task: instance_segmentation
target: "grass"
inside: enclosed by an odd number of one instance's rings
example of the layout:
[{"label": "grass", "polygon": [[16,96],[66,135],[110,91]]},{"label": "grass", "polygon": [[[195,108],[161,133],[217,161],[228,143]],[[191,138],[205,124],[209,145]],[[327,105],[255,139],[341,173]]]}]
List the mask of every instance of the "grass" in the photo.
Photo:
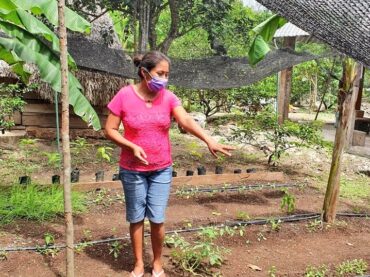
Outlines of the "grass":
[{"label": "grass", "polygon": [[341,183],[340,192],[340,196],[346,198],[356,200],[366,200],[366,199],[370,201],[370,190],[369,181],[368,177],[361,177],[354,179],[342,178]]},{"label": "grass", "polygon": [[[54,186],[50,187],[43,187],[34,184],[26,186],[16,185],[9,188],[0,188],[0,225],[8,224],[17,219],[22,219],[38,221],[46,221],[63,214],[64,210],[63,191],[61,187]],[[72,192],[72,204],[74,213],[78,213],[83,212],[86,208],[85,197],[82,193]]]}]

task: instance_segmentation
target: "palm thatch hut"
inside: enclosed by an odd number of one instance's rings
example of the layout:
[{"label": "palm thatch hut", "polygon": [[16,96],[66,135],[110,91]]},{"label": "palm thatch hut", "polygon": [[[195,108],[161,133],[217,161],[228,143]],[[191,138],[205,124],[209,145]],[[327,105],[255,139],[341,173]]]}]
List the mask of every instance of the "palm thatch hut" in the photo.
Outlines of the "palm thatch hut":
[{"label": "palm thatch hut", "polygon": [[[90,102],[98,114],[103,127],[107,116],[106,105],[120,88],[130,82],[129,77],[122,76],[121,72],[128,72],[124,67],[130,64],[130,57],[124,54],[116,36],[113,34],[113,44],[108,45],[98,33],[106,25],[113,26],[108,16],[95,21],[92,27],[92,33],[87,37],[80,35],[70,35],[68,39],[68,50],[75,60],[79,69],[74,73],[84,89],[84,95]],[[30,79],[30,83],[38,84],[36,89],[23,95],[24,99],[27,103],[22,113],[16,112],[14,116],[15,124],[14,129],[25,129],[28,135],[40,138],[56,138],[56,116],[55,93],[49,85],[41,80],[36,67],[30,64],[32,75]],[[93,131],[84,121],[74,114],[71,108],[70,125],[71,136],[98,137],[102,136],[102,133]],[[11,72],[10,66],[0,60],[0,82],[5,83],[16,83],[20,81],[15,74]],[[61,111],[60,104],[58,111]]]}]

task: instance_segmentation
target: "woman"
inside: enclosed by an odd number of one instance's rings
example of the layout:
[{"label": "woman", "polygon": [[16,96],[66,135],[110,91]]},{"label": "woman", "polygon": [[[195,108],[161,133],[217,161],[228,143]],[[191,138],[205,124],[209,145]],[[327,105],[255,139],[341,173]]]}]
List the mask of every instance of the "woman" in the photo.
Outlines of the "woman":
[{"label": "woman", "polygon": [[[217,158],[217,151],[230,156],[229,150],[233,150],[233,147],[220,144],[207,135],[204,131],[183,108],[179,99],[170,91],[166,89],[170,68],[170,60],[163,53],[156,51],[146,53],[143,57],[135,57],[134,62],[138,69],[138,74],[141,81],[136,84],[123,87],[115,96],[107,106],[110,111],[105,128],[106,136],[122,148],[120,160],[120,178],[123,184],[126,206],[126,218],[130,225],[130,233],[135,260],[135,267],[131,273],[132,277],[140,277],[144,275],[143,248],[144,217],[148,218],[150,222],[152,248],[153,252],[152,277],[165,277],[161,261],[161,256],[164,237],[164,227],[165,211],[168,201],[172,176],[172,162],[169,135],[172,115],[182,128],[204,141],[208,146],[210,152]],[[121,121],[124,127],[124,136],[118,132]]]}]

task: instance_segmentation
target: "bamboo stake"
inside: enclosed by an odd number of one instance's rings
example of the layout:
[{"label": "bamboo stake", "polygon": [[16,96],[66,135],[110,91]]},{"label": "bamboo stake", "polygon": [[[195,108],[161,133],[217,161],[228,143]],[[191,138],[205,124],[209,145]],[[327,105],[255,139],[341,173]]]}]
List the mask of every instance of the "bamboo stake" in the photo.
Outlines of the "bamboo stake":
[{"label": "bamboo stake", "polygon": [[65,0],[58,0],[58,13],[59,29],[60,49],[61,79],[62,123],[62,140],[63,162],[63,175],[64,197],[64,213],[65,219],[66,241],[66,277],[74,277],[74,236],[71,197],[71,184],[70,180],[71,166],[70,145],[69,136],[69,103],[68,80],[67,46],[67,36],[65,22]]}]

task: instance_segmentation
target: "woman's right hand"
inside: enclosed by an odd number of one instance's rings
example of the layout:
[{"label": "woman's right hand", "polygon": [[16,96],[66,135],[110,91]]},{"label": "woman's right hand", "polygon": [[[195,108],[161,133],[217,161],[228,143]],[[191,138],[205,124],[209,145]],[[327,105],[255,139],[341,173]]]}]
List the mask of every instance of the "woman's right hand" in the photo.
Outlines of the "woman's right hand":
[{"label": "woman's right hand", "polygon": [[147,165],[149,164],[147,160],[146,161],[147,156],[144,150],[139,146],[136,145],[132,147],[132,150],[135,157],[140,160],[143,164]]}]

